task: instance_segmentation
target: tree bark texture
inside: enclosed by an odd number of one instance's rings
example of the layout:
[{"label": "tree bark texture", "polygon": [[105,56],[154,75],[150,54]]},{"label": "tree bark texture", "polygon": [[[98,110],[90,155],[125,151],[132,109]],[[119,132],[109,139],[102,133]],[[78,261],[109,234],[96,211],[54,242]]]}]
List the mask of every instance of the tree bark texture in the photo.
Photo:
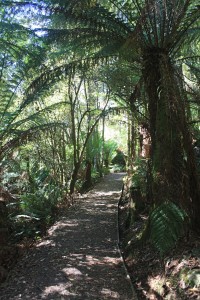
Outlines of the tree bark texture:
[{"label": "tree bark texture", "polygon": [[152,187],[154,202],[157,204],[167,201],[171,201],[186,209],[194,223],[200,228],[200,202],[196,199],[200,199],[199,187],[194,157],[188,125],[186,121],[186,111],[183,98],[181,95],[181,88],[175,74],[175,70],[170,60],[168,53],[154,48],[153,50],[144,54],[144,66],[143,73],[145,81],[146,89],[149,99],[150,129],[152,144],[152,151],[151,155],[152,161],[152,172],[153,180]]},{"label": "tree bark texture", "polygon": [[8,214],[6,206],[6,203],[1,197],[0,202],[0,248],[6,246],[8,238],[8,226],[7,222]]},{"label": "tree bark texture", "polygon": [[69,187],[70,193],[71,196],[74,192],[75,186],[77,179],[78,173],[80,168],[80,164],[78,161],[74,166],[74,167],[71,178],[70,185],[70,189]]}]

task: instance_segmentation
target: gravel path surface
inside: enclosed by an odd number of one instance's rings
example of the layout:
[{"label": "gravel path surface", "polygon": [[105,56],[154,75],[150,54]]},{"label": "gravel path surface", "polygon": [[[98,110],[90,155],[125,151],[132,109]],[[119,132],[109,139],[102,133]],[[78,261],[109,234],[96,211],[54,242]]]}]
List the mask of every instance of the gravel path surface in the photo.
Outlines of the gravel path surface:
[{"label": "gravel path surface", "polygon": [[27,254],[21,259],[11,273],[8,279],[0,289],[0,300],[35,299],[63,299],[86,300],[111,299],[136,300],[130,281],[127,276],[123,263],[118,250],[117,241],[117,207],[122,185],[122,178],[123,174],[111,174],[104,177],[101,182],[96,185],[94,189],[83,198],[77,201],[75,205],[70,208],[66,215],[57,222],[49,229],[48,236],[43,239],[37,246],[29,250]]}]

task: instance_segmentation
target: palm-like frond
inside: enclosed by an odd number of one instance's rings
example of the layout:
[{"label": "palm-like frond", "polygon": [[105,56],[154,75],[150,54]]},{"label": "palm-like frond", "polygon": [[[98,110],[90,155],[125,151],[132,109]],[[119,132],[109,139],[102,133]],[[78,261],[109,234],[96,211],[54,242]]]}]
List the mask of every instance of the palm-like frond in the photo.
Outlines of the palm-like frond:
[{"label": "palm-like frond", "polygon": [[12,129],[9,134],[13,134],[14,137],[11,138],[0,147],[0,157],[1,159],[10,152],[11,152],[16,148],[20,146],[24,143],[27,143],[27,141],[31,141],[37,139],[39,132],[49,131],[51,127],[52,128],[66,128],[66,124],[65,123],[57,122],[50,122],[41,124],[37,125],[34,125],[29,128],[25,130],[20,130]]},{"label": "palm-like frond", "polygon": [[[107,62],[110,57],[108,54],[108,56],[102,55],[103,56],[96,55],[92,55],[89,57],[84,59],[80,58],[76,60],[72,60],[71,62],[66,63],[53,67],[48,67],[50,68],[45,67],[43,72],[41,72],[39,76],[33,80],[27,89],[24,97],[24,101],[21,104],[21,110],[28,105],[33,101],[37,99],[37,97],[49,90],[55,83],[61,81],[65,79],[76,71],[78,75],[78,72],[82,76],[88,69],[97,65],[101,62]],[[117,57],[113,55],[112,58],[113,60]]]},{"label": "palm-like frond", "polygon": [[185,212],[173,203],[169,201],[168,203],[164,203],[154,209],[151,213],[149,217],[150,235],[150,239],[153,244],[160,254],[162,256],[165,254],[175,246],[178,240],[184,232],[184,222],[187,216]]},{"label": "palm-like frond", "polygon": [[100,30],[104,30],[106,31],[110,29],[112,31],[118,31],[120,36],[122,34],[126,34],[131,32],[131,25],[124,20],[123,20],[114,13],[109,10],[105,5],[101,5],[101,2],[96,1],[92,4],[87,3],[84,1],[69,1],[56,6],[55,9],[51,8],[54,14],[63,14],[66,18],[68,22],[68,20],[74,23],[78,23],[86,27],[97,28]]}]

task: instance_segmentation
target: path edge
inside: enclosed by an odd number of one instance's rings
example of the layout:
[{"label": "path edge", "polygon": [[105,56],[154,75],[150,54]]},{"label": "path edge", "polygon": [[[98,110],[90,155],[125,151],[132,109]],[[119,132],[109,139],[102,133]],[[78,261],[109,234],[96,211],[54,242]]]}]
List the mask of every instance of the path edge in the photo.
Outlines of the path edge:
[{"label": "path edge", "polygon": [[126,276],[128,280],[132,291],[133,297],[133,298],[129,300],[138,300],[137,294],[134,287],[132,282],[131,277],[126,266],[123,256],[121,252],[120,245],[119,228],[119,207],[123,192],[123,189],[124,183],[121,190],[121,193],[118,201],[117,212],[117,246],[120,257],[121,260],[126,274]]}]

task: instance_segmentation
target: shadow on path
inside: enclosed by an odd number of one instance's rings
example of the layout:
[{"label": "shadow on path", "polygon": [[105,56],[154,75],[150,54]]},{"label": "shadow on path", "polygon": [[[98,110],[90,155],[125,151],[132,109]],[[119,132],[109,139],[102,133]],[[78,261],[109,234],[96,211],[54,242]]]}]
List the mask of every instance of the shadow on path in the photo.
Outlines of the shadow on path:
[{"label": "shadow on path", "polygon": [[117,207],[122,185],[122,178],[123,174],[111,174],[106,176],[92,191],[70,208],[66,216],[54,224],[50,229],[47,237],[42,240],[36,247],[28,251],[27,255],[22,258],[11,273],[7,281],[0,290],[0,300],[32,299],[68,299],[81,300],[114,299],[130,300],[134,299],[132,287],[125,271],[117,246]]}]

